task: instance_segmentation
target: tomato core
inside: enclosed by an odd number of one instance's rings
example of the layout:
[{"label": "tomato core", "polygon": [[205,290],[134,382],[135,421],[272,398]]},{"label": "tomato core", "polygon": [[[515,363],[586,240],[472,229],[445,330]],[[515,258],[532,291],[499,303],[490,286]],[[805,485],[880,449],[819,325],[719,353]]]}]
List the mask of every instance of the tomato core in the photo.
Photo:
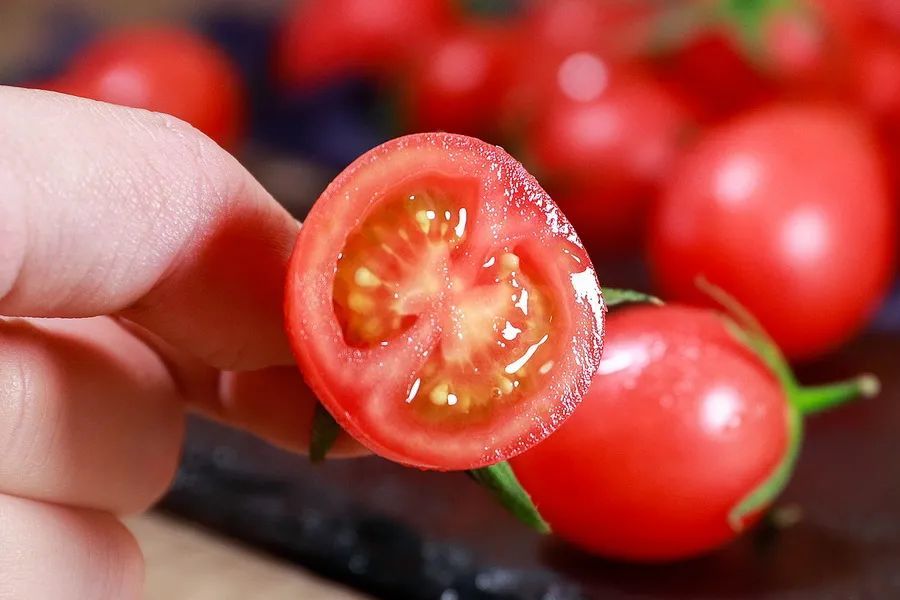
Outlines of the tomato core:
[{"label": "tomato core", "polygon": [[520,256],[516,247],[502,246],[475,260],[463,248],[472,207],[477,200],[477,183],[431,176],[405,183],[374,208],[350,234],[337,261],[333,292],[333,305],[346,345],[362,349],[393,344],[420,318],[435,320],[441,335],[431,348],[423,348],[424,363],[406,390],[405,402],[416,415],[427,420],[469,420],[488,417],[492,405],[517,403],[553,369],[550,326],[555,308],[545,290],[546,284],[527,256]]}]

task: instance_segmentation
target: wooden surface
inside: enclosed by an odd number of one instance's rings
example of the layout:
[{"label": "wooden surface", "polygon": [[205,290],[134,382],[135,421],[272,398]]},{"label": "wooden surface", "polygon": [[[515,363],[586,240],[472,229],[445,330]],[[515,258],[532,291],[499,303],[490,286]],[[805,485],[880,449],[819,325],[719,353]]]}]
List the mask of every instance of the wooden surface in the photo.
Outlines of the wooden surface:
[{"label": "wooden surface", "polygon": [[146,600],[245,600],[250,599],[283,600],[365,600],[365,596],[320,579],[295,566],[282,563],[189,524],[156,514],[148,514],[129,519],[127,524],[139,541],[147,561]]}]

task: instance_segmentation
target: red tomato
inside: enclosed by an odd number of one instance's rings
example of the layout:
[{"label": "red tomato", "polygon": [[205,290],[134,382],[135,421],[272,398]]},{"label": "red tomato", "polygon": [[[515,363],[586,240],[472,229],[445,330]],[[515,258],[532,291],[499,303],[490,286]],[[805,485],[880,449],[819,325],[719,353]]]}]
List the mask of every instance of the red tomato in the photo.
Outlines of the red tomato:
[{"label": "red tomato", "polygon": [[826,19],[814,8],[803,3],[748,3],[746,7],[736,8],[739,3],[700,2],[692,2],[693,18],[683,5],[674,4],[667,14],[669,28],[677,28],[680,21],[694,19],[694,27],[683,27],[682,39],[674,39],[671,50],[659,63],[661,78],[690,106],[708,121],[718,121],[785,95],[804,98],[834,93],[845,83],[846,62]]},{"label": "red tomato", "polygon": [[351,74],[375,75],[394,74],[412,56],[448,26],[452,19],[449,0],[302,0],[295,3],[294,7],[286,17],[277,48],[276,69],[281,80],[290,86],[307,86],[320,84],[327,80]]},{"label": "red tomato", "polygon": [[666,175],[690,126],[688,114],[660,85],[630,67],[610,63],[594,53],[578,52],[567,56],[558,64],[553,81],[545,87],[557,91],[526,133],[526,149],[554,185],[554,196],[591,249],[602,250],[634,248],[640,241],[649,202]]},{"label": "red tomato", "polygon": [[754,65],[748,62],[742,50],[728,32],[720,30],[709,30],[688,40],[676,51],[662,58],[658,64],[659,78],[694,112],[708,121],[720,120],[743,110],[747,110],[775,97],[777,93],[777,86]]},{"label": "red tomato", "polygon": [[204,38],[190,31],[170,26],[145,26],[116,30],[97,40],[81,51],[66,71],[49,85],[49,89],[102,101],[170,114],[191,124],[227,148],[234,148],[244,127],[245,109],[244,91],[237,71],[225,54]]},{"label": "red tomato", "polygon": [[600,49],[617,54],[631,55],[644,50],[651,40],[653,19],[659,11],[655,0],[636,0],[625,2],[612,2],[601,0],[538,0],[528,7],[524,29],[525,42],[532,45],[537,53],[551,51],[577,51],[587,49]]},{"label": "red tomato", "polygon": [[673,298],[701,302],[705,299],[695,288],[695,278],[701,274],[730,293],[755,314],[789,357],[811,358],[837,347],[861,328],[882,297],[891,276],[895,242],[894,209],[887,192],[879,156],[867,129],[851,115],[836,109],[785,105],[755,112],[710,132],[675,170],[651,223],[649,250],[650,263],[663,293]]},{"label": "red tomato", "polygon": [[411,129],[417,131],[440,130],[468,134],[490,133],[497,128],[510,70],[509,39],[511,31],[498,27],[482,27],[472,26],[442,37],[418,58],[409,80],[409,114]]},{"label": "red tomato", "polygon": [[895,0],[868,0],[872,11],[880,24],[891,31],[893,35],[900,35],[900,10]]},{"label": "red tomato", "polygon": [[301,231],[290,266],[286,302],[287,329],[306,381],[342,427],[372,451],[392,460],[423,468],[450,470],[475,468],[508,458],[546,437],[568,416],[583,395],[599,362],[604,310],[594,270],[572,227],[526,170],[500,148],[465,136],[429,133],[392,140],[362,156],[333,181],[313,207]]},{"label": "red tomato", "polygon": [[552,437],[511,461],[514,472],[556,534],[592,552],[619,559],[658,561],[689,557],[720,546],[738,535],[728,522],[731,510],[770,475],[788,449],[787,399],[778,382],[763,363],[730,335],[717,312],[669,306],[627,308],[610,315],[603,359],[584,402]]},{"label": "red tomato", "polygon": [[856,65],[857,79],[855,89],[860,106],[868,112],[880,122],[900,134],[900,41],[893,36],[883,35],[872,35],[861,41],[856,49]]},{"label": "red tomato", "polygon": [[880,27],[890,27],[900,26],[900,15],[895,0],[808,0],[810,7],[820,12],[826,19],[830,27],[838,31],[842,38],[853,39],[865,38],[876,29]]},{"label": "red tomato", "polygon": [[[647,49],[658,8],[653,0],[638,0],[631,2],[608,2],[601,0],[539,0],[528,5],[518,31],[511,44],[515,49],[510,88],[505,95],[504,126],[516,135],[524,122],[528,123],[556,93],[556,81],[560,66],[570,55],[586,52],[619,62],[633,59]],[[577,68],[568,75],[570,81],[579,77],[592,78],[589,72],[578,73]]]}]

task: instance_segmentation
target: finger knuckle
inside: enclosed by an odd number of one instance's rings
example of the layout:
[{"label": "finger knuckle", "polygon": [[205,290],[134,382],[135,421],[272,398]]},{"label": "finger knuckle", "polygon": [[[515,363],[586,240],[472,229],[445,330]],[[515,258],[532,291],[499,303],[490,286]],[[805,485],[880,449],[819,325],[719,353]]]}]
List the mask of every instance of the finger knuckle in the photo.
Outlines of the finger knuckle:
[{"label": "finger knuckle", "polygon": [[106,577],[102,584],[104,590],[103,598],[118,599],[140,599],[145,577],[145,568],[143,554],[135,537],[121,522],[110,518],[107,533],[99,543],[102,547],[97,549],[96,555],[104,569],[98,571],[106,573]]},{"label": "finger knuckle", "polygon": [[[51,430],[56,427],[47,422],[53,419],[47,410],[42,410],[40,395],[41,380],[36,376],[34,368],[35,362],[29,352],[23,350],[15,353],[0,352],[0,476],[14,469],[20,469],[23,464],[29,465],[35,462],[41,454],[38,449],[40,436],[36,433],[48,426]],[[0,332],[0,343],[5,337],[4,333]]]},{"label": "finger knuckle", "polygon": [[162,428],[160,437],[166,439],[165,443],[159,445],[152,454],[146,454],[142,462],[139,479],[135,481],[132,488],[133,492],[128,499],[123,500],[119,509],[119,514],[135,514],[143,512],[150,508],[167,492],[175,477],[181,459],[180,444],[175,441],[183,438],[184,418],[180,411],[177,415],[173,413]]},{"label": "finger knuckle", "polygon": [[[0,202],[0,303],[7,297],[14,288],[24,265],[26,249],[23,206],[17,199],[19,195],[14,193],[9,195],[10,202]],[[0,186],[4,189],[8,190],[12,187],[4,182],[6,170],[2,168],[2,161],[0,161]]]}]

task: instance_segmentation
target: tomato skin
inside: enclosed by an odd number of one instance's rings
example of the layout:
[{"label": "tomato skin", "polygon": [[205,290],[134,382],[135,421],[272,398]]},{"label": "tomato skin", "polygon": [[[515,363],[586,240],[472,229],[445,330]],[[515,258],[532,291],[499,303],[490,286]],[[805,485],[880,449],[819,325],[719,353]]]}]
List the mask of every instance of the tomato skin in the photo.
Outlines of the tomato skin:
[{"label": "tomato skin", "polygon": [[317,86],[343,76],[356,74],[380,76],[394,74],[432,39],[446,29],[454,19],[448,0],[299,0],[286,17],[277,45],[275,66],[278,77],[287,86]]},{"label": "tomato skin", "polygon": [[659,9],[654,1],[607,2],[594,0],[538,0],[527,6],[526,18],[523,28],[526,42],[539,54],[543,52],[564,51],[568,52],[589,49],[603,50],[618,57],[631,56],[645,50],[651,40],[653,20]]},{"label": "tomato skin", "polygon": [[498,26],[493,27],[473,25],[450,33],[437,40],[424,51],[411,70],[408,87],[410,131],[445,131],[470,135],[491,134],[497,129],[504,93],[507,88],[510,70],[511,30]]},{"label": "tomato skin", "polygon": [[856,71],[857,79],[855,89],[858,95],[857,100],[860,106],[880,122],[892,131],[900,133],[900,42],[895,37],[885,35],[881,36],[873,35],[858,44],[856,50],[857,67]]},{"label": "tomato skin", "polygon": [[709,29],[688,40],[674,52],[658,61],[657,72],[660,80],[671,89],[674,94],[705,122],[718,122],[742,111],[754,108],[776,97],[778,90],[773,81],[747,60],[741,48],[728,32],[717,29]]},{"label": "tomato skin", "polygon": [[728,524],[728,512],[771,473],[787,449],[787,407],[785,394],[767,368],[728,333],[721,318],[711,311],[670,305],[665,307],[630,307],[610,314],[603,358],[588,394],[571,418],[547,440],[511,461],[515,474],[555,533],[594,554],[612,558],[642,561],[666,561],[690,557],[717,548],[738,535]]},{"label": "tomato skin", "polygon": [[[305,380],[342,427],[370,450],[386,458],[415,467],[439,470],[473,469],[497,462],[524,451],[551,433],[571,413],[587,389],[600,358],[605,310],[592,265],[571,226],[546,194],[522,166],[500,148],[470,137],[441,133],[408,135],[388,142],[361,156],[333,181],[313,207],[301,231],[289,267],[285,304],[287,331]],[[545,292],[553,298],[553,370],[533,392],[516,404],[496,406],[487,418],[465,423],[426,423],[410,410],[409,400],[418,388],[413,379],[440,339],[442,315],[457,319],[446,303],[456,283],[428,299],[425,312],[398,337],[387,343],[366,348],[347,343],[334,308],[336,264],[343,254],[349,234],[366,223],[381,202],[410,193],[404,186],[424,175],[431,181],[460,182],[436,184],[453,197],[469,198],[468,240],[454,262],[474,272],[482,266],[488,250],[507,245],[516,249],[546,280]],[[445,313],[433,312],[444,305]]]},{"label": "tomato skin", "polygon": [[651,221],[649,258],[656,280],[666,297],[698,303],[708,302],[694,284],[700,274],[732,294],[754,314],[790,358],[813,358],[834,348],[858,331],[883,297],[892,273],[895,238],[894,212],[876,146],[865,126],[854,115],[829,107],[781,105],[754,112],[710,132],[677,166]]},{"label": "tomato skin", "polygon": [[[659,85],[635,68],[603,60],[596,54],[582,52],[568,55],[559,63],[553,96],[527,133],[526,148],[551,182],[554,196],[592,251],[626,250],[638,247],[642,238],[650,202],[669,171],[690,128],[691,120],[686,110]],[[596,91],[584,85],[588,78],[570,65],[593,60],[602,73]]]},{"label": "tomato skin", "polygon": [[[718,16],[718,20],[707,24],[701,19],[697,30],[686,34],[657,62],[659,77],[707,123],[716,123],[780,98],[808,99],[834,96],[846,88],[849,73],[844,43],[821,10],[799,1],[788,6],[759,4],[755,19],[739,13]],[[666,17],[676,24],[682,11],[691,10],[675,6]],[[758,46],[747,39],[758,36]],[[699,11],[698,15],[708,13],[711,7]],[[704,3],[696,2],[692,4],[696,10]],[[751,24],[756,19],[760,19],[758,25]],[[760,31],[752,33],[757,25]]]},{"label": "tomato skin", "polygon": [[171,114],[191,124],[228,149],[234,148],[243,132],[245,117],[245,92],[237,70],[225,54],[204,38],[188,30],[169,26],[143,26],[116,30],[100,38],[81,51],[66,71],[48,85],[48,89],[102,101]]}]

